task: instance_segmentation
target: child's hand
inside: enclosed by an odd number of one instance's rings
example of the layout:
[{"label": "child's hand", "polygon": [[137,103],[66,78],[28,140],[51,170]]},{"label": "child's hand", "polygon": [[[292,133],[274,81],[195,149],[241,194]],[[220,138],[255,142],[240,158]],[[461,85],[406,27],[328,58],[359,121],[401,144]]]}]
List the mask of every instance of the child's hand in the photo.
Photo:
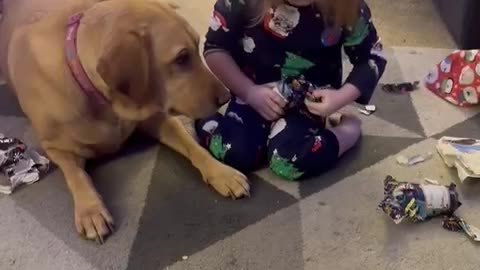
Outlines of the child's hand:
[{"label": "child's hand", "polygon": [[266,85],[255,85],[248,90],[247,94],[246,103],[253,107],[263,118],[269,121],[274,121],[279,119],[284,113],[283,109],[286,105],[286,101],[277,93],[270,87]]},{"label": "child's hand", "polygon": [[322,89],[320,90],[314,90],[310,95],[311,99],[307,98],[305,102],[307,108],[311,113],[316,115],[325,117],[339,110],[343,105],[343,100],[338,90],[330,89]]},{"label": "child's hand", "polygon": [[305,101],[306,106],[309,111],[313,114],[321,116],[328,116],[357,99],[360,95],[360,91],[352,84],[345,84],[342,88],[338,90],[332,89],[323,89],[315,90],[310,95],[314,101],[307,99]]}]

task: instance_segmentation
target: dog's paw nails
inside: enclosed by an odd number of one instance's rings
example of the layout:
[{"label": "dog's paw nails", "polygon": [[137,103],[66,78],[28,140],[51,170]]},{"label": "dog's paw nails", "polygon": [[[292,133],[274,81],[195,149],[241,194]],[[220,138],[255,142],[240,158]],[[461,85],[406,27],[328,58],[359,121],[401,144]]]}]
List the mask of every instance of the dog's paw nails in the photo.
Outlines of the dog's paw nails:
[{"label": "dog's paw nails", "polygon": [[216,171],[215,175],[211,177],[208,177],[207,182],[216,190],[222,195],[226,197],[230,197],[233,199],[244,197],[250,197],[250,184],[249,184],[246,176],[234,169],[226,166],[220,170]]},{"label": "dog's paw nails", "polygon": [[236,198],[244,197],[250,197],[250,185],[248,182],[247,177],[242,174],[239,173],[235,176],[234,176],[232,180],[234,182],[229,185],[233,193]]},{"label": "dog's paw nails", "polygon": [[106,238],[113,232],[113,220],[109,212],[102,205],[98,206],[93,206],[87,207],[75,206],[75,223],[77,230],[80,234],[82,236],[89,240],[95,241],[100,244],[104,243]]},{"label": "dog's paw nails", "polygon": [[113,223],[107,222],[107,225],[111,233],[113,233],[115,231],[115,227]]}]

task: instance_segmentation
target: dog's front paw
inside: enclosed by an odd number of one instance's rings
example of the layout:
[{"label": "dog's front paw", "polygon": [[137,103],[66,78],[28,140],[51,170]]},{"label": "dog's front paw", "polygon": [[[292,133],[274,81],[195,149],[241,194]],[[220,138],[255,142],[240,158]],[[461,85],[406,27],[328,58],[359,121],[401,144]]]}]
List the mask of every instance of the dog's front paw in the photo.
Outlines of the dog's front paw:
[{"label": "dog's front paw", "polygon": [[113,219],[111,215],[104,205],[102,201],[98,198],[93,200],[79,200],[75,202],[75,225],[78,233],[89,240],[93,240],[103,245],[105,239],[109,234],[113,233]]},{"label": "dog's front paw", "polygon": [[211,167],[210,173],[205,174],[204,179],[206,183],[210,185],[218,192],[222,195],[226,197],[232,197],[233,199],[240,198],[245,196],[250,197],[250,186],[246,176],[238,171],[230,167],[220,163],[215,166]]}]

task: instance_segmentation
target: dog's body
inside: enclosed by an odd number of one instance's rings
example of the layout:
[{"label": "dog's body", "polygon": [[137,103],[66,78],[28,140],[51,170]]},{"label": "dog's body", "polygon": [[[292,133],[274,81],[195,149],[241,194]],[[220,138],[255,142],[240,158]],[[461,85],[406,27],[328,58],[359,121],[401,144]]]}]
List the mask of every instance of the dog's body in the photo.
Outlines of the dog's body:
[{"label": "dog's body", "polygon": [[[5,0],[6,11],[0,29],[0,60],[1,70],[10,85],[15,92],[22,108],[31,121],[44,148],[44,139],[70,133],[63,140],[54,139],[55,148],[68,148],[86,158],[92,158],[104,152],[114,152],[120,147],[122,142],[134,129],[135,123],[131,121],[124,121],[120,125],[116,123],[119,119],[114,115],[107,112],[98,117],[89,117],[89,101],[70,74],[64,55],[65,23],[69,15],[91,6],[96,1],[88,1],[68,0],[64,1],[48,0],[37,1],[21,0]],[[79,143],[72,143],[72,139]],[[67,144],[62,147],[58,144]],[[92,132],[92,127],[97,132]]]},{"label": "dog's body", "polygon": [[[237,197],[248,195],[249,189],[245,176],[213,159],[208,153],[198,145],[171,113],[182,114],[193,117],[201,117],[213,112],[228,96],[222,85],[205,69],[198,53],[198,36],[186,22],[176,14],[171,6],[150,0],[4,0],[3,18],[0,27],[0,71],[16,94],[22,109],[30,120],[41,145],[53,162],[57,164],[64,174],[75,204],[75,224],[78,232],[89,238],[103,241],[103,237],[109,234],[113,220],[83,168],[85,160],[117,151],[134,130],[140,129],[190,159],[195,167],[199,169],[205,181],[223,195]],[[78,58],[89,79],[108,104],[99,107],[82,89],[73,76],[67,64],[65,51],[66,25],[69,18],[78,11],[84,14],[78,27],[77,42]]]}]

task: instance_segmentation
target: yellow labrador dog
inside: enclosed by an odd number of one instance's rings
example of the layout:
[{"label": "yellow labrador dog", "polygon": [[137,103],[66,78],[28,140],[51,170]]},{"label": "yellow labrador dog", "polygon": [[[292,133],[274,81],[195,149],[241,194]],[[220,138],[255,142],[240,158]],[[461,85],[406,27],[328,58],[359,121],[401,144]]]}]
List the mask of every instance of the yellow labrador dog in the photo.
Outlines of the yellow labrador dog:
[{"label": "yellow labrador dog", "polygon": [[89,239],[101,242],[112,232],[113,219],[93,185],[90,177],[83,168],[86,160],[117,151],[134,130],[139,129],[188,158],[201,173],[204,181],[224,196],[236,198],[249,195],[249,186],[245,176],[213,159],[187,132],[173,115],[181,114],[193,117],[202,117],[212,113],[229,98],[228,93],[204,66],[198,51],[199,37],[187,22],[175,13],[174,6],[151,0],[4,0],[3,15],[0,27],[0,70],[15,93],[22,109],[30,120],[40,144],[52,161],[58,165],[64,175],[74,201],[74,218],[77,232]]}]

